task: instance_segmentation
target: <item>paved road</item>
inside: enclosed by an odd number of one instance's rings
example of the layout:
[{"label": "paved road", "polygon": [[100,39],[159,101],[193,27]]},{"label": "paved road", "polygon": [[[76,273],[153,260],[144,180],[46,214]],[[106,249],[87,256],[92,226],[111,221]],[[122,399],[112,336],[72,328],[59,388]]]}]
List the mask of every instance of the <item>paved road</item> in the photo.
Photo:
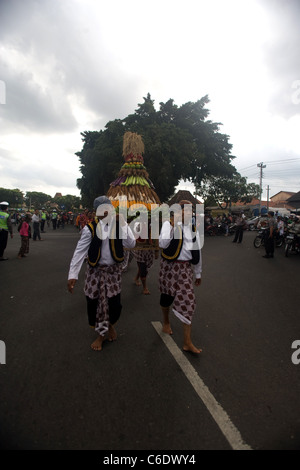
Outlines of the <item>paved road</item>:
[{"label": "paved road", "polygon": [[[232,239],[223,237],[206,238],[203,250],[203,281],[197,292],[198,309],[193,323],[193,338],[196,345],[204,349],[200,358],[181,352],[182,328],[177,319],[173,321],[173,335],[168,346],[155,327],[161,320],[157,282],[159,263],[155,262],[149,277],[150,296],[144,296],[132,281],[136,268],[133,262],[123,277],[122,316],[118,324],[118,341],[104,344],[103,352],[94,352],[89,348],[95,334],[87,325],[83,284],[83,269],[73,295],[67,293],[66,284],[69,263],[79,236],[73,227],[68,226],[63,230],[48,230],[42,242],[31,242],[29,256],[21,261],[16,257],[20,242],[18,233],[8,244],[6,254],[11,259],[0,263],[1,297],[0,338],[6,344],[6,364],[0,366],[0,391],[1,447],[15,449],[179,450],[232,449],[230,436],[232,428],[239,433],[242,444],[254,449],[300,449],[300,366],[292,363],[292,342],[300,339],[299,292],[300,257],[285,258],[282,249],[278,249],[273,260],[262,259],[263,250],[253,248],[254,233],[247,232],[241,245],[231,244]],[[201,393],[217,401],[216,416],[210,410]],[[229,427],[221,427],[228,416]],[[185,373],[190,369],[194,378]]]}]

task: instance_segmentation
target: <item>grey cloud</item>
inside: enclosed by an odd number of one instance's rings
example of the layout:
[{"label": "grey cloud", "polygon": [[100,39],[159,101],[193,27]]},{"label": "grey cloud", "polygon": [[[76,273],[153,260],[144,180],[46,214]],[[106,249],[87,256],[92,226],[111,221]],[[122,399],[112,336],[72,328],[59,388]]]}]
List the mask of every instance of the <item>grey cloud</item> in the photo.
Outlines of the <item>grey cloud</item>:
[{"label": "grey cloud", "polygon": [[106,51],[106,43],[99,30],[97,45],[92,43],[93,36],[89,34],[89,23],[92,19],[87,15],[80,19],[80,11],[73,14],[72,2],[52,0],[35,1],[29,0],[25,2],[13,0],[5,3],[5,7],[1,4],[0,15],[2,14],[3,28],[0,28],[0,36],[4,45],[15,48],[27,57],[39,64],[50,62],[52,66],[50,78],[53,84],[53,89],[42,90],[34,80],[30,70],[16,73],[6,66],[4,76],[0,78],[7,83],[7,105],[5,109],[5,118],[8,122],[32,128],[36,126],[41,130],[57,132],[74,129],[77,124],[67,97],[72,94],[78,97],[83,106],[91,110],[99,116],[99,126],[114,118],[121,118],[134,111],[130,106],[149,90],[139,90],[138,83],[139,77],[131,75],[129,70],[125,76],[118,67],[118,63],[112,63],[109,55]]},{"label": "grey cloud", "polygon": [[[7,2],[1,2],[0,11],[1,21],[0,36],[3,46],[10,54],[17,50],[21,63],[12,65],[2,57],[1,77],[6,87],[6,104],[1,108],[3,121],[1,126],[2,130],[12,128],[16,131],[23,128],[33,131],[52,132],[61,132],[75,129],[77,124],[68,99],[68,91],[64,89],[64,84],[59,69],[52,65],[55,61],[56,52],[62,44],[55,35],[55,24],[53,16],[55,2],[42,2],[29,0],[25,2],[13,0]],[[53,76],[46,77],[49,84],[42,88],[35,78],[35,67],[42,67],[46,65],[51,58],[51,66],[48,72]],[[44,73],[48,71],[47,66]]]},{"label": "grey cloud", "polygon": [[271,111],[284,117],[288,118],[300,113],[300,103],[296,103],[295,97],[297,81],[300,80],[299,54],[300,36],[299,22],[300,14],[300,2],[297,0],[290,0],[286,2],[279,0],[271,0],[265,3],[265,9],[268,15],[269,24],[272,32],[272,40],[265,44],[264,49],[264,59],[269,71],[273,90],[269,104],[269,107]]},{"label": "grey cloud", "polygon": [[47,162],[43,163],[37,162],[34,166],[30,161],[30,165],[27,165],[19,161],[14,161],[17,159],[5,158],[10,155],[4,155],[4,161],[2,151],[0,151],[0,165],[4,166],[2,173],[5,179],[13,182],[10,187],[30,188],[27,191],[31,191],[38,186],[46,188],[43,192],[49,193],[48,186],[59,188],[70,188],[70,194],[74,193],[74,188],[76,188],[76,181],[77,177],[73,174],[65,171],[60,171],[49,163]]},{"label": "grey cloud", "polygon": [[15,73],[6,66],[2,75],[4,81],[6,85],[6,104],[2,105],[1,112],[2,119],[1,130],[12,130],[15,132],[25,129],[34,132],[38,131],[59,133],[73,130],[77,128],[77,123],[73,115],[67,99],[61,92],[58,93],[50,89],[42,90],[41,86],[35,82],[31,72],[25,72]]}]

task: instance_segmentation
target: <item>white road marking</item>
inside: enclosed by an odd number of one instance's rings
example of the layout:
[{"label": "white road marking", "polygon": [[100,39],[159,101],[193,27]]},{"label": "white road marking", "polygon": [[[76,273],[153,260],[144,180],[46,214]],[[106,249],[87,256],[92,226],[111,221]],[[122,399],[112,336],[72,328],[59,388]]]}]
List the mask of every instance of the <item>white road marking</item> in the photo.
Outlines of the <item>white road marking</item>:
[{"label": "white road marking", "polygon": [[244,442],[240,433],[231,421],[229,416],[219,403],[218,403],[196,371],[185,356],[184,354],[178,347],[171,336],[162,332],[162,324],[159,322],[152,322],[152,324],[155,329],[188,379],[198,395],[208,410],[225,437],[229,443],[233,450],[251,450],[251,447]]}]

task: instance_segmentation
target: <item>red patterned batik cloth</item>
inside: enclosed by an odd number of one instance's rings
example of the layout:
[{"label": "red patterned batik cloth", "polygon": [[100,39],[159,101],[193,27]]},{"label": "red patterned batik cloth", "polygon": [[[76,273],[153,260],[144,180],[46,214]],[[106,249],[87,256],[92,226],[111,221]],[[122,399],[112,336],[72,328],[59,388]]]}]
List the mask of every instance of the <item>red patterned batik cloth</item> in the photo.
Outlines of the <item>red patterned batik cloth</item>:
[{"label": "red patterned batik cloth", "polygon": [[148,250],[143,249],[139,250],[133,250],[132,252],[134,257],[138,263],[145,263],[148,272],[151,267],[152,267],[154,260],[154,250],[150,249]]},{"label": "red patterned batik cloth", "polygon": [[185,262],[175,261],[169,262],[162,258],[161,259],[159,277],[159,286],[160,292],[174,297],[173,306],[173,312],[181,321],[187,324],[191,324],[193,315],[195,311],[196,306],[193,282],[194,273],[190,262]]},{"label": "red patterned batik cloth", "polygon": [[87,267],[85,278],[84,292],[86,296],[92,299],[98,299],[96,319],[95,326],[95,330],[99,335],[104,336],[107,332],[109,328],[109,317],[108,298],[114,297],[121,292],[121,268],[119,264],[115,264],[108,266],[103,266],[99,265],[92,268],[89,264]]}]

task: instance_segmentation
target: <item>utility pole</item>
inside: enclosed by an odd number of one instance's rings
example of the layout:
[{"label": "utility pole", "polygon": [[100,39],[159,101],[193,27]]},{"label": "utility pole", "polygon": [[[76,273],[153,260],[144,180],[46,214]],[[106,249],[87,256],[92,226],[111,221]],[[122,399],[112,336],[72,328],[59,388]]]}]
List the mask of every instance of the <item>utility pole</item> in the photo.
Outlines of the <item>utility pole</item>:
[{"label": "utility pole", "polygon": [[262,184],[263,172],[263,168],[267,167],[266,166],[265,164],[264,166],[262,161],[261,163],[257,164],[257,168],[258,166],[260,169],[260,192],[259,209],[259,215],[261,215],[261,205],[262,189]]}]

